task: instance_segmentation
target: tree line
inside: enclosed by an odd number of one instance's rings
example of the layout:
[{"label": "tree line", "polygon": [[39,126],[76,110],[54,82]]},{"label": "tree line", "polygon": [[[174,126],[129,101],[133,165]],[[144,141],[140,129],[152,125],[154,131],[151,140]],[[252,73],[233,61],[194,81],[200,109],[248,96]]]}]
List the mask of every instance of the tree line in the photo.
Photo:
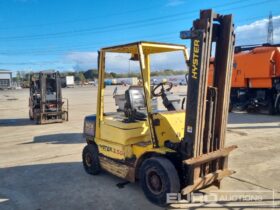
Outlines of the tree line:
[{"label": "tree line", "polygon": [[[74,76],[74,80],[78,82],[90,81],[95,80],[98,78],[98,70],[96,69],[90,69],[86,71],[77,71],[73,72],[67,71],[60,72],[61,77],[70,76]],[[182,75],[188,73],[184,70],[178,70],[166,69],[164,70],[152,71],[150,76],[167,76],[178,75]],[[119,73],[111,72],[106,72],[105,74],[105,78],[120,78],[135,77],[140,78],[140,72]],[[18,83],[25,84],[29,83],[30,76],[33,72],[18,71],[13,79],[14,82]]]},{"label": "tree line", "polygon": [[[186,70],[179,70],[165,69],[167,70],[163,70],[153,71],[151,72],[151,76],[166,76],[179,75],[183,75],[187,73]],[[111,72],[106,72],[105,74],[105,78],[120,78],[135,77],[139,78],[141,77],[140,72],[119,73]],[[82,80],[83,76],[84,77],[87,80],[93,80],[98,78],[98,70],[96,69],[90,69],[84,72],[78,72],[78,76],[77,80]],[[80,75],[83,74],[83,75],[84,76]],[[70,74],[71,76],[71,73]]]}]

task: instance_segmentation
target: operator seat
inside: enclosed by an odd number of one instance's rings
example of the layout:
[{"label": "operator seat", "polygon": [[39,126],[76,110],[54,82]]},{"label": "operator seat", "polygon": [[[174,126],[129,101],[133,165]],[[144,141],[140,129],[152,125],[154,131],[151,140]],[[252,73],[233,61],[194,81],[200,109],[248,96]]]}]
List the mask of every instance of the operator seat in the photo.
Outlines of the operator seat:
[{"label": "operator seat", "polygon": [[125,98],[126,102],[124,107],[124,111],[125,115],[127,118],[126,122],[133,122],[136,120],[145,120],[147,117],[146,107],[145,102],[144,91],[142,86],[132,86],[127,90],[125,92]]}]

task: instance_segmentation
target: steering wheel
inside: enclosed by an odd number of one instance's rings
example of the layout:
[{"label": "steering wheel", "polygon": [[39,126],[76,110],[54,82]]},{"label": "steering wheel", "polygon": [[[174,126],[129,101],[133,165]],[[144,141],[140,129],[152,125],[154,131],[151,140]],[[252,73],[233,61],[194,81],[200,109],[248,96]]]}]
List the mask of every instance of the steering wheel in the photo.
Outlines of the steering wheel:
[{"label": "steering wheel", "polygon": [[[154,97],[158,97],[162,96],[164,92],[167,92],[171,90],[173,86],[173,83],[171,82],[162,82],[160,83],[154,87],[153,86],[152,92],[152,96]],[[158,92],[155,91],[160,87],[161,87],[160,91]],[[168,88],[166,89],[165,90],[164,85],[168,85]]]}]

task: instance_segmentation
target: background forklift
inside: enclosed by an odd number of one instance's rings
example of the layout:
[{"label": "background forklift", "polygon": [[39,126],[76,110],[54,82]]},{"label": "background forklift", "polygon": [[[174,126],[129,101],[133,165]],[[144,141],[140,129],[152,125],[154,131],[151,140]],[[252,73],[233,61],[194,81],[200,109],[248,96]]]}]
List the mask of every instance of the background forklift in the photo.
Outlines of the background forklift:
[{"label": "background forklift", "polygon": [[[86,116],[84,124],[84,133],[87,143],[83,151],[83,164],[87,173],[97,175],[102,169],[131,182],[139,180],[145,195],[153,203],[159,205],[166,205],[166,193],[180,193],[184,195],[213,184],[219,186],[221,180],[235,172],[228,169],[228,155],[236,146],[225,147],[225,137],[228,113],[230,85],[234,44],[234,38],[232,16],[215,14],[212,10],[205,10],[200,12],[200,18],[194,21],[191,31],[181,32],[181,39],[191,39],[190,60],[185,46],[150,42],[140,42],[100,49],[99,55],[99,79],[96,115]],[[104,91],[105,61],[106,53],[129,53],[134,60],[139,60],[143,84],[142,88],[130,86],[125,93],[125,101],[124,109],[114,113],[104,113]],[[179,51],[184,52],[185,60],[189,66],[189,73],[186,109],[181,109],[181,103],[171,91],[172,84],[161,83],[151,88],[150,79],[150,55],[168,52]],[[213,86],[208,87],[207,81],[212,42],[216,42],[215,54],[216,53],[215,67],[213,75]],[[161,112],[152,107],[153,98],[161,98],[162,103],[166,110]]]},{"label": "background forklift", "polygon": [[[68,99],[62,99],[60,74],[59,72],[49,71],[43,71],[38,73],[34,73],[30,75],[30,86],[29,109],[29,116],[30,120],[36,120],[37,124],[42,124],[59,122],[63,122],[64,120],[68,121]],[[64,104],[66,100],[66,105]]]}]

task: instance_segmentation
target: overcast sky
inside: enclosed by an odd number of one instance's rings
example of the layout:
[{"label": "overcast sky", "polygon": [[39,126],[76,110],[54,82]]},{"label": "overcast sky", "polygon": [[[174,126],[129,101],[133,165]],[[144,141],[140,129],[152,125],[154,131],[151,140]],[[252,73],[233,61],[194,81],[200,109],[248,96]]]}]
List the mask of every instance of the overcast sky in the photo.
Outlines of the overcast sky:
[{"label": "overcast sky", "polygon": [[[100,1],[82,0],[0,0],[0,69],[36,71],[46,69],[71,70],[84,70],[90,68],[96,68],[97,50],[102,47],[142,40],[177,43],[189,46],[189,42],[179,39],[179,32],[190,28],[193,20],[198,17],[200,9],[214,8],[217,12],[225,14],[232,13],[234,17],[238,45],[266,43],[268,15],[272,11],[274,30],[274,43],[280,43],[280,0],[229,0],[225,1],[211,0],[199,0],[195,1],[185,0],[157,0],[153,1],[145,0],[121,0],[117,1],[109,0]],[[168,56],[164,55],[153,59],[153,68],[171,68],[179,69],[184,68],[180,55],[173,54]],[[109,70],[120,71],[127,71],[130,65],[130,69],[138,69],[133,63],[129,64],[126,56],[110,55],[112,66],[108,66]],[[165,66],[161,64],[167,62]]]}]

